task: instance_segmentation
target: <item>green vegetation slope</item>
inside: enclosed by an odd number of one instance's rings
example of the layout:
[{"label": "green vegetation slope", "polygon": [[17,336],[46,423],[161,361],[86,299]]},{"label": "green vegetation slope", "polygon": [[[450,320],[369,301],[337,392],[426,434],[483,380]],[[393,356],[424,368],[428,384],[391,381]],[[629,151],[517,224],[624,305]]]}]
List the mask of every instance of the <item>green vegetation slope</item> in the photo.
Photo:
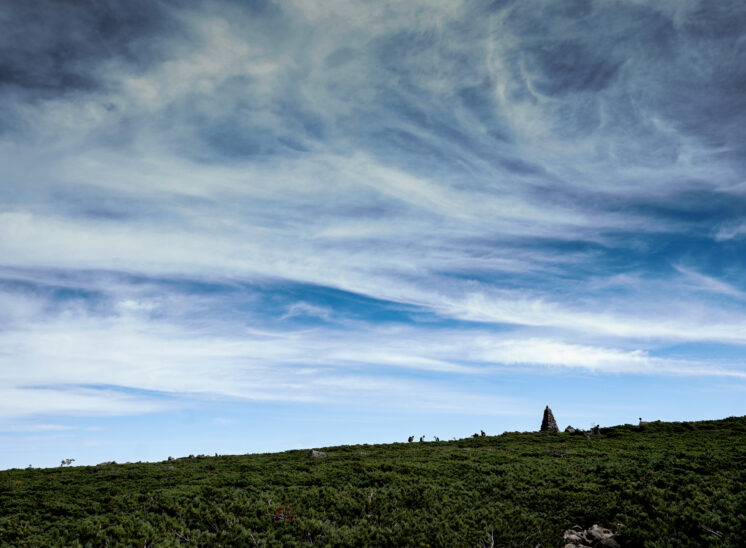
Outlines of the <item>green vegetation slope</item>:
[{"label": "green vegetation slope", "polygon": [[597,522],[614,530],[623,546],[746,546],[746,417],[691,423],[653,423],[640,427],[628,425],[601,429],[601,435],[588,437],[581,434],[517,433],[455,441],[326,447],[327,458],[309,459],[307,449],[274,454],[186,458],[166,462],[0,471],[0,544],[17,546],[202,545],[292,546],[309,544],[343,546],[491,546],[562,546],[562,532],[574,524],[586,527]]}]

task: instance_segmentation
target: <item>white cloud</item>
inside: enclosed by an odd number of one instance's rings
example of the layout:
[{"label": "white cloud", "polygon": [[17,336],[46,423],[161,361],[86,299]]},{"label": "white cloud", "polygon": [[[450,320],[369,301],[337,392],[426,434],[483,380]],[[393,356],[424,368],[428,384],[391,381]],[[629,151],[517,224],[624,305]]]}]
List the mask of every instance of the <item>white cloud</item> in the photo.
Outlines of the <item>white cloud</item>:
[{"label": "white cloud", "polygon": [[317,306],[304,302],[298,302],[288,306],[286,313],[279,318],[282,320],[299,316],[307,316],[316,317],[328,320],[331,315],[331,310],[327,308]]},{"label": "white cloud", "polygon": [[79,429],[75,426],[55,424],[47,424],[25,423],[4,425],[0,422],[0,431],[11,432],[60,432]]},{"label": "white cloud", "polygon": [[119,301],[116,306],[120,309],[124,311],[129,312],[152,311],[157,307],[157,303],[145,301],[130,299]]},{"label": "white cloud", "polygon": [[731,222],[732,223],[726,223],[718,227],[714,237],[716,241],[725,241],[739,238],[746,234],[746,222],[735,223]]},{"label": "white cloud", "polygon": [[188,48],[179,47],[179,55],[167,60],[145,75],[129,75],[116,64],[108,67],[109,77],[114,80],[122,79],[122,85],[130,104],[142,107],[148,112],[157,113],[176,100],[192,94],[210,95],[229,78],[237,76],[260,79],[266,93],[271,92],[273,77],[285,66],[292,62],[292,58],[278,59],[275,51],[264,52],[261,46],[254,45],[237,35],[229,20],[201,15],[197,17],[182,17],[194,35],[195,46]]},{"label": "white cloud", "polygon": [[[40,320],[13,330],[0,331],[0,380],[3,386],[0,419],[43,414],[126,414],[147,412],[188,404],[189,397],[217,397],[241,400],[346,404],[394,400],[399,405],[440,406],[439,401],[447,401],[454,410],[471,399],[448,381],[449,376],[483,376],[489,378],[508,370],[524,371],[528,368],[564,368],[607,374],[686,375],[746,377],[741,366],[727,361],[721,364],[653,357],[645,349],[627,349],[577,343],[525,333],[499,334],[482,330],[432,329],[420,326],[359,327],[353,331],[331,327],[299,330],[255,329],[233,330],[230,335],[210,334],[166,320],[134,316],[89,317],[69,313],[57,321]],[[146,392],[131,393],[93,387],[117,386]],[[177,399],[156,398],[151,393],[168,393]],[[414,370],[427,374],[421,380],[408,374]],[[507,400],[501,410],[515,407]]]},{"label": "white cloud", "polygon": [[679,265],[674,266],[685,278],[687,285],[697,290],[720,294],[741,299],[745,297],[746,293],[730,284],[716,278],[702,274],[693,269]]},{"label": "white cloud", "polygon": [[[686,59],[708,60],[689,45],[662,63],[623,31],[637,18],[588,37],[588,47],[615,30],[626,37],[619,45],[620,76],[603,89],[551,94],[540,86],[546,75],[530,58],[550,37],[555,44],[576,39],[571,23],[544,16],[541,37],[521,26],[515,16],[536,14],[522,6],[474,18],[472,3],[296,1],[286,4],[284,23],[264,28],[250,16],[222,17],[189,10],[171,12],[186,32],[159,38],[153,59],[134,70],[120,58],[107,58],[90,68],[101,89],[11,102],[24,121],[23,129],[0,137],[0,161],[5,169],[0,189],[0,262],[13,270],[12,280],[37,285],[35,269],[67,272],[63,287],[99,291],[104,302],[96,314],[74,299],[62,305],[53,298],[16,289],[0,288],[0,377],[5,385],[0,417],[40,413],[131,413],[160,408],[150,397],[78,388],[48,388],[63,385],[112,385],[172,393],[293,402],[370,401],[390,396],[428,406],[458,405],[459,390],[443,386],[442,377],[494,375],[503,367],[569,368],[600,373],[743,375],[738,365],[655,358],[655,344],[685,341],[746,342],[743,290],[673,257],[679,275],[653,279],[642,265],[670,236],[685,240],[698,230],[720,242],[742,237],[746,227],[739,219],[711,227],[654,211],[675,203],[688,181],[701,192],[732,189],[733,167],[713,158],[720,154],[659,107],[665,77]],[[412,306],[435,319],[511,325],[518,335],[487,334],[489,329],[390,328],[345,320],[341,312],[302,300],[283,304],[277,318],[317,317],[342,326],[290,331],[265,326],[255,313],[233,318],[218,299],[196,294],[185,299],[149,283],[97,277],[88,271],[220,281],[312,284]],[[243,137],[262,151],[233,154],[206,139],[210,131],[224,132],[229,145]],[[411,370],[430,376],[432,384],[399,378]],[[664,8],[680,28],[686,20],[683,9]],[[552,4],[531,4],[542,17]],[[526,167],[511,172],[510,159]],[[477,93],[477,106],[464,98]]]},{"label": "white cloud", "polygon": [[0,419],[5,420],[13,420],[33,415],[108,416],[148,413],[174,408],[164,403],[145,398],[123,394],[114,390],[101,390],[77,387],[63,388],[49,388],[14,386],[6,384],[0,391]]},{"label": "white cloud", "polygon": [[508,364],[525,364],[545,366],[558,366],[575,369],[582,369],[597,373],[614,373],[656,375],[681,375],[730,376],[736,378],[746,379],[746,370],[724,368],[700,362],[652,357],[647,351],[639,350],[630,351],[617,349],[576,344],[553,340],[530,338],[519,340],[488,341],[483,338],[477,344],[486,360]]},{"label": "white cloud", "polygon": [[[525,253],[516,258],[511,251],[491,258],[471,257],[457,249],[414,241],[400,248],[396,245],[336,247],[326,240],[300,235],[292,228],[286,235],[282,229],[272,232],[260,227],[238,226],[231,230],[184,226],[129,225],[44,217],[23,213],[0,213],[0,231],[8,236],[0,244],[0,253],[16,266],[106,269],[114,268],[157,275],[180,275],[187,271],[194,275],[218,277],[227,274],[248,280],[266,277],[324,285],[377,298],[424,307],[445,316],[469,321],[503,323],[570,330],[581,333],[628,338],[737,342],[746,342],[746,316],[739,309],[730,310],[686,294],[696,276],[698,287],[732,295],[740,291],[714,279],[679,268],[687,276],[683,283],[668,280],[648,292],[645,280],[630,278],[631,288],[637,296],[618,299],[588,295],[580,305],[573,304],[574,294],[564,301],[538,291],[497,289],[465,280],[441,280],[430,273],[455,267],[472,274],[483,267],[512,272],[540,270],[545,263],[555,267],[553,257]],[[669,302],[655,298],[662,290],[673,297]],[[133,302],[119,308],[132,310]],[[136,306],[156,306],[153,302]]]}]

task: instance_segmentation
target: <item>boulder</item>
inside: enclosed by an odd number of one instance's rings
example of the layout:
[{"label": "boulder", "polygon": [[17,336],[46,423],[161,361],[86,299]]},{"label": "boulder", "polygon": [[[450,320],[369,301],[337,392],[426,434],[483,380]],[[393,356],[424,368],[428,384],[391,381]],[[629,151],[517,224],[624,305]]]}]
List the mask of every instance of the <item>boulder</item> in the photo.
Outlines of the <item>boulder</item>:
[{"label": "boulder", "polygon": [[321,451],[318,451],[312,448],[309,452],[308,456],[311,458],[326,458],[327,454]]},{"label": "boulder", "polygon": [[540,431],[545,432],[559,432],[558,426],[551,410],[548,405],[547,405],[544,411],[543,417],[541,425]]},{"label": "boulder", "polygon": [[601,540],[612,537],[613,533],[608,529],[601,527],[595,523],[591,528],[586,531],[587,537],[595,542],[601,541]]},{"label": "boulder", "polygon": [[563,539],[565,548],[572,546],[576,548],[594,547],[595,548],[601,547],[606,548],[620,548],[619,543],[613,538],[614,534],[611,530],[600,526],[596,523],[584,531],[581,527],[576,525],[564,532]]},{"label": "boulder", "polygon": [[564,432],[569,433],[575,433],[576,429],[570,425],[569,425],[565,428]]}]

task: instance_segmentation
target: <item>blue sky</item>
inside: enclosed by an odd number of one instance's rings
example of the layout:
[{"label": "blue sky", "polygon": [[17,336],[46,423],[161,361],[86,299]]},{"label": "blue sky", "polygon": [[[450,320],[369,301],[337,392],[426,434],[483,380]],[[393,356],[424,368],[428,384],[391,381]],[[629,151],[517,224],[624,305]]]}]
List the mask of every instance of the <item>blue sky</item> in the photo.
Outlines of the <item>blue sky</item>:
[{"label": "blue sky", "polygon": [[548,403],[562,428],[652,420],[690,420],[746,414],[746,5],[735,1],[387,1],[183,2],[134,0],[126,2],[11,1],[0,8],[0,422],[0,467],[52,466],[69,457],[81,462],[159,460],[171,455],[256,452],[350,443],[404,441],[410,435],[451,439],[478,431],[535,430]]}]

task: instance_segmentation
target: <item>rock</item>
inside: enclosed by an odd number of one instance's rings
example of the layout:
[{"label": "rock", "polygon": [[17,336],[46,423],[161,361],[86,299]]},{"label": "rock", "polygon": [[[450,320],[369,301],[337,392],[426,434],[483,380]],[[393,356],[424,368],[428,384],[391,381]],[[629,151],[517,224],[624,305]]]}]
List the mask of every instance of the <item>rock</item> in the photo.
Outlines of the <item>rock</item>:
[{"label": "rock", "polygon": [[326,458],[327,454],[323,452],[312,449],[311,451],[310,449],[308,456],[311,458]]},{"label": "rock", "polygon": [[547,405],[544,411],[542,422],[541,426],[540,431],[545,432],[560,432],[552,412],[548,405]]},{"label": "rock", "polygon": [[576,525],[564,532],[563,539],[565,543],[565,548],[572,545],[576,548],[596,547],[611,548],[620,548],[619,543],[613,539],[614,533],[610,530],[595,524],[586,530],[581,527]]},{"label": "rock", "polygon": [[575,428],[570,425],[569,425],[565,428],[564,432],[569,433],[573,433],[577,430]]},{"label": "rock", "polygon": [[586,531],[586,534],[589,539],[594,541],[599,541],[610,537],[614,535],[610,530],[602,527],[596,524],[594,524],[591,528]]}]

